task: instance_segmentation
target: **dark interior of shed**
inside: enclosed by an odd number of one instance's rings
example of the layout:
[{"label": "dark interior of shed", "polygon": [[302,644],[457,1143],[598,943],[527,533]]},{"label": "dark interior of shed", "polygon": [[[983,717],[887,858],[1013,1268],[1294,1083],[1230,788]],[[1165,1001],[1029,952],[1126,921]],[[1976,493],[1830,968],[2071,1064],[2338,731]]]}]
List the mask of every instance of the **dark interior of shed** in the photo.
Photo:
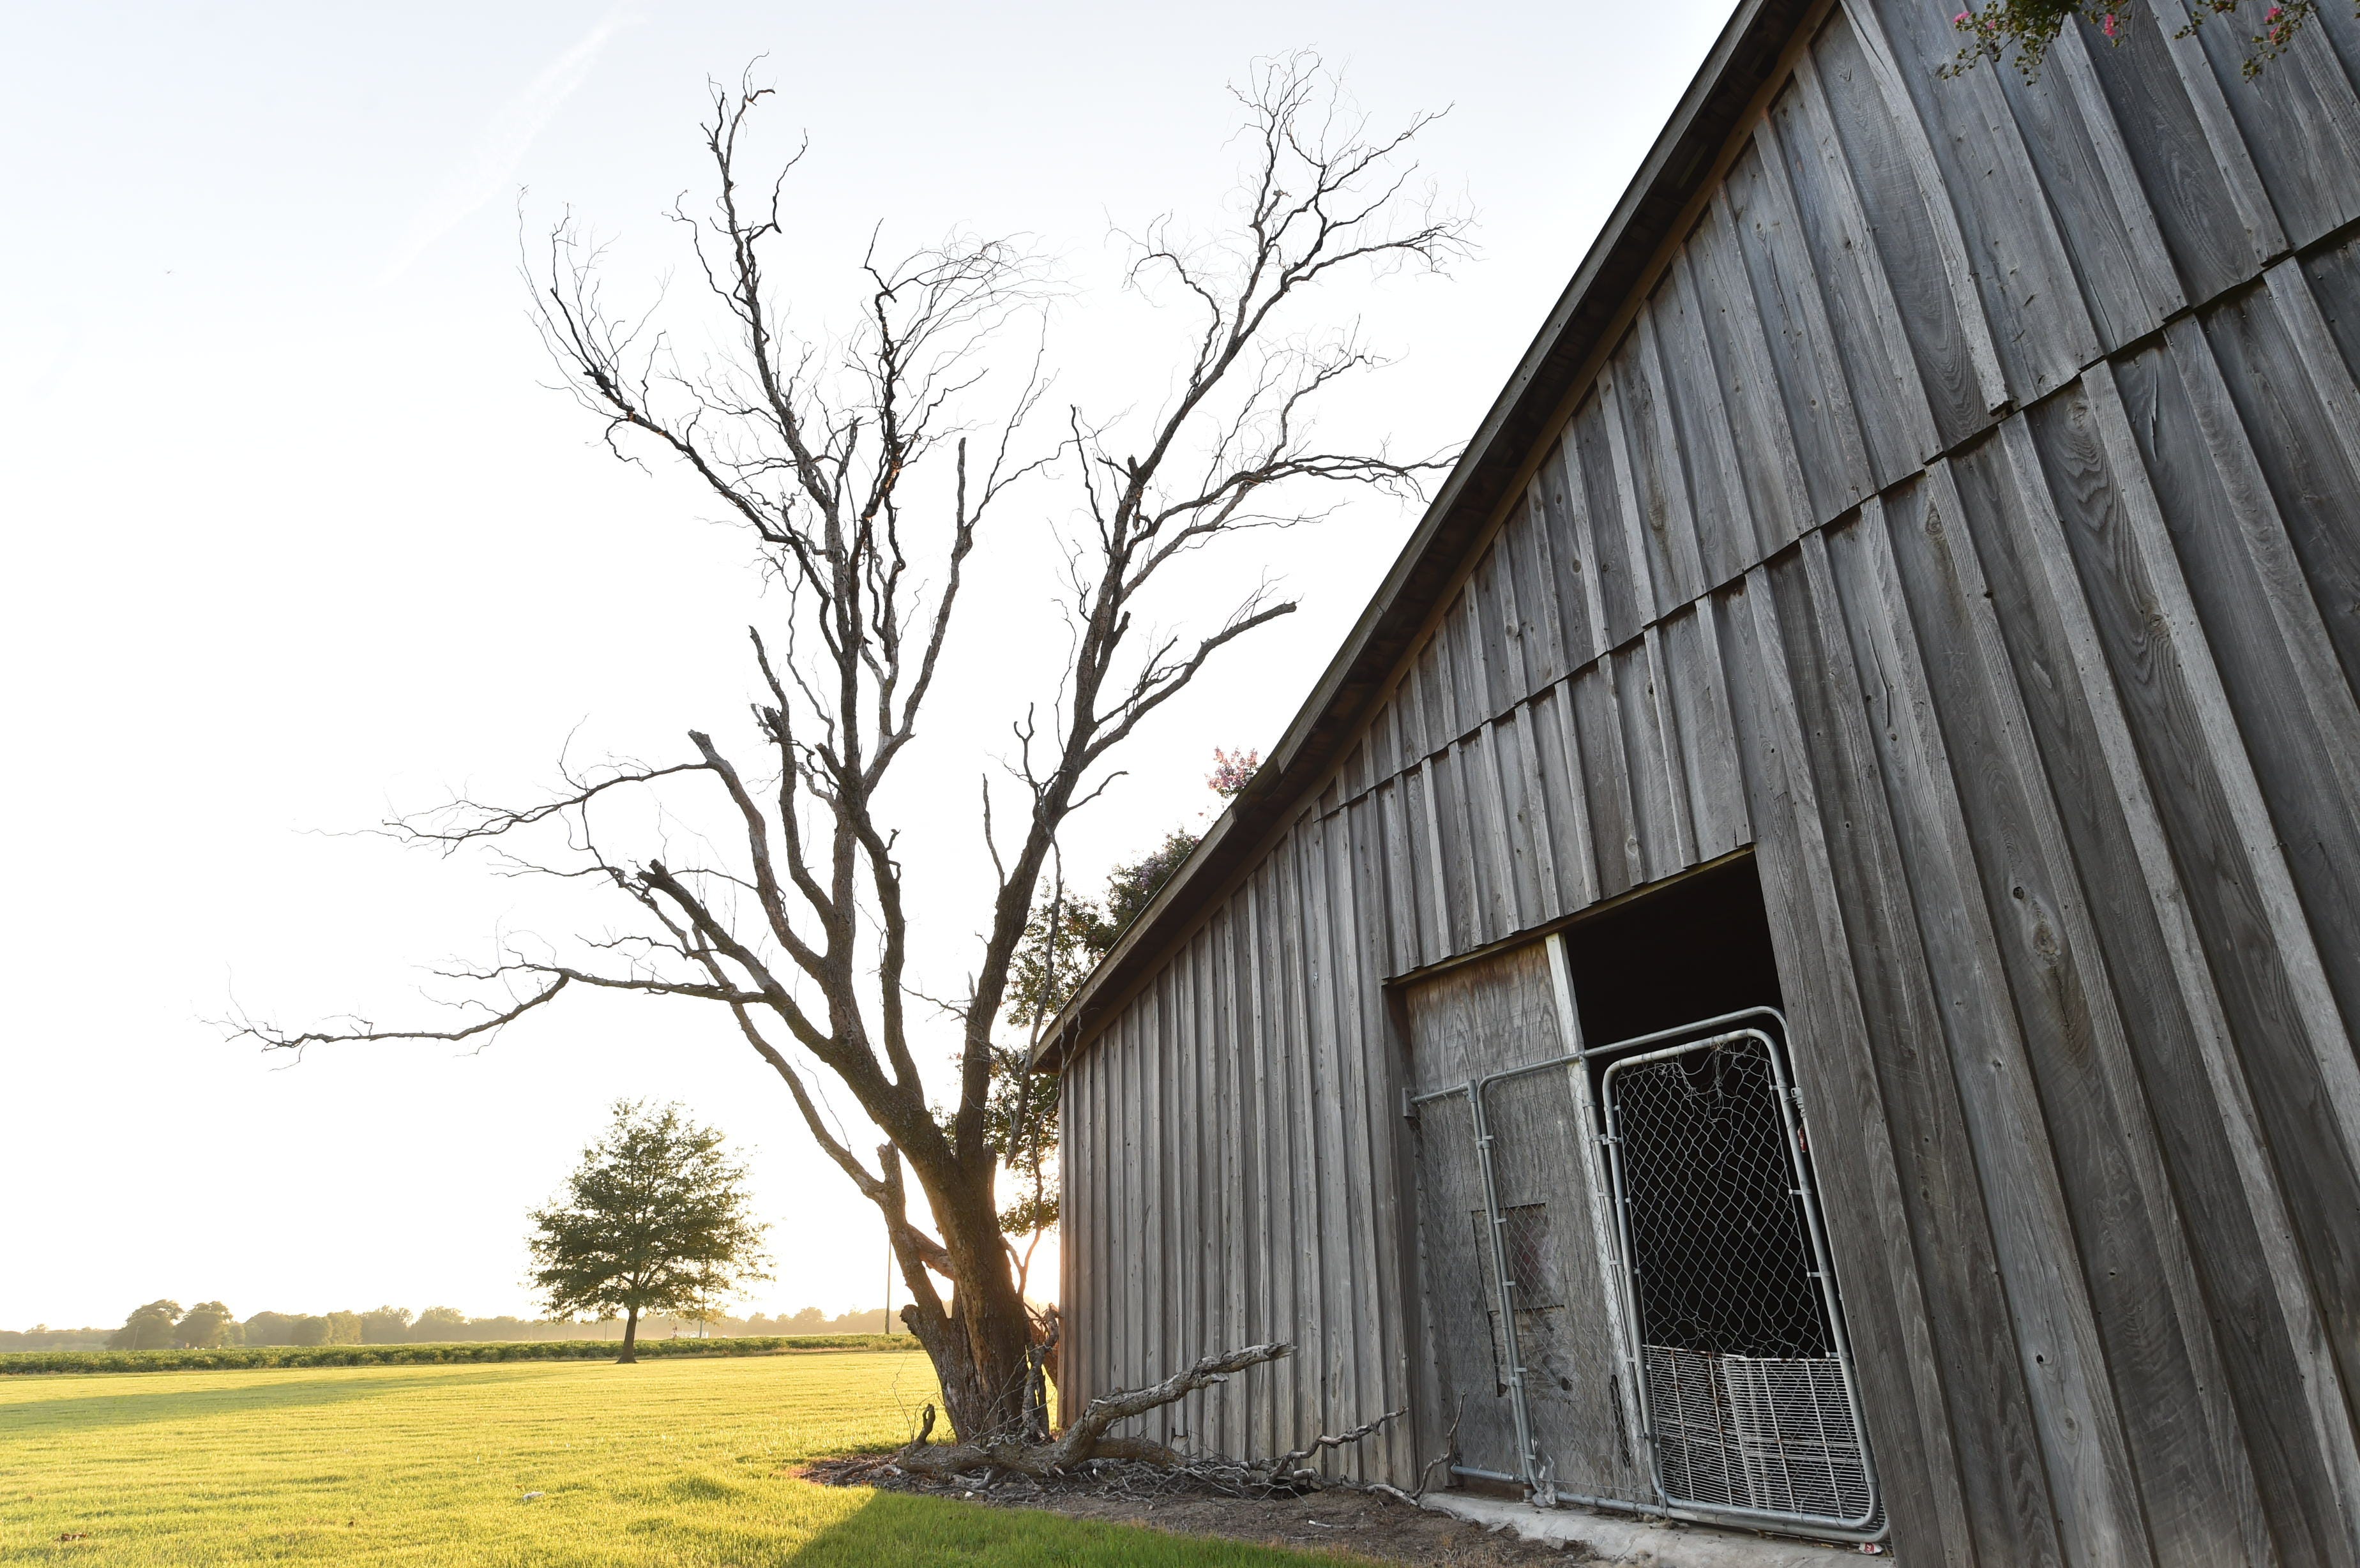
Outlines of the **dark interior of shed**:
[{"label": "dark interior of shed", "polygon": [[1754,857],[1749,854],[1645,891],[1576,922],[1564,932],[1565,950],[1585,1041],[1593,1048],[1751,1007],[1779,1007],[1783,1001]]},{"label": "dark interior of shed", "polygon": [[[1741,1042],[1622,1072],[1620,1083],[1609,1094],[1606,1061],[1592,1064],[1601,1107],[1611,1098],[1620,1106],[1620,1153],[1644,1343],[1719,1356],[1819,1356],[1830,1346],[1801,1212],[1796,1207],[1773,1066],[1758,1043]],[[1586,1042],[1590,1050],[1782,1000],[1758,873],[1751,855],[1666,884],[1577,923],[1564,933],[1566,956]]]}]

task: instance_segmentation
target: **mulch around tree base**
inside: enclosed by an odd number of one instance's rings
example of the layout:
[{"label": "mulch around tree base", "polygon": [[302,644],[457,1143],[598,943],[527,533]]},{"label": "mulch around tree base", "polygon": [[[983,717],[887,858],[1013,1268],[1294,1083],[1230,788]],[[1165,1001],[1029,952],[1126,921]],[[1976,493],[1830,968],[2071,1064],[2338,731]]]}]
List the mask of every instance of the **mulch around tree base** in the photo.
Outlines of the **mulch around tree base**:
[{"label": "mulch around tree base", "polygon": [[1042,1481],[1014,1475],[979,1486],[982,1476],[939,1482],[899,1472],[883,1457],[869,1455],[819,1460],[794,1472],[803,1479],[825,1485],[863,1486],[967,1501],[982,1506],[1043,1509],[1077,1518],[1152,1528],[1185,1535],[1224,1538],[1291,1548],[1322,1550],[1365,1561],[1483,1568],[1498,1565],[1563,1564],[1596,1561],[1587,1550],[1525,1541],[1377,1494],[1340,1486],[1289,1496],[1240,1497],[1139,1465],[1098,1465],[1084,1474]]}]

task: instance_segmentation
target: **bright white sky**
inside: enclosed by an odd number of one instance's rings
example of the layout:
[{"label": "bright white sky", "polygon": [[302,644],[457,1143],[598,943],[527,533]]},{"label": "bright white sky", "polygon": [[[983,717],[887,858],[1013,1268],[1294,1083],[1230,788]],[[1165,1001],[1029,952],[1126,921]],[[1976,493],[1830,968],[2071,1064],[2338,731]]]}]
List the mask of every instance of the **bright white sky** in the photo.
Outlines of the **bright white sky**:
[{"label": "bright white sky", "polygon": [[[1402,279],[1333,302],[1407,359],[1336,422],[1421,450],[1461,441],[1512,368],[1731,9],[1728,0],[1437,6],[1369,0],[1192,5],[626,4],[13,6],[0,37],[0,526],[5,526],[0,815],[10,830],[0,999],[0,1327],[117,1323],[142,1300],[224,1298],[238,1314],[399,1304],[526,1312],[523,1213],[549,1193],[617,1095],[679,1099],[749,1151],[780,1265],[748,1308],[874,1307],[884,1266],[877,1218],[805,1141],[783,1090],[716,1021],[683,1005],[570,999],[475,1054],[438,1045],[348,1048],[269,1060],[207,1023],[237,1005],[280,1018],[422,1017],[421,966],[487,953],[501,931],[546,929],[552,910],[535,889],[344,832],[461,789],[520,800],[550,779],[560,748],[670,759],[692,724],[744,743],[744,625],[759,614],[743,542],[678,482],[618,467],[553,379],[524,318],[517,225],[569,205],[616,241],[613,282],[628,295],[675,259],[660,210],[704,178],[695,130],[707,75],[756,70],[781,89],[769,144],[807,128],[813,151],[791,190],[808,229],[794,279],[816,325],[842,317],[846,273],[872,222],[911,245],[958,225],[1034,236],[1077,289],[1052,323],[1062,390],[1105,407],[1155,401],[1176,327],[1109,289],[1110,230],[1169,212],[1208,224],[1240,163],[1224,86],[1261,53],[1319,49],[1381,122],[1449,104],[1422,161],[1479,212],[1480,256],[1449,282]],[[1113,794],[1079,823],[1069,862],[1090,877],[1203,812],[1209,748],[1266,745],[1281,732],[1415,519],[1391,505],[1360,507],[1316,533],[1251,541],[1166,606],[1176,622],[1218,619],[1240,579],[1267,566],[1306,603],[1161,716]],[[1006,561],[972,610],[905,808],[921,856],[926,989],[957,991],[976,910],[972,800],[1035,650],[1046,494],[1008,520]]]}]

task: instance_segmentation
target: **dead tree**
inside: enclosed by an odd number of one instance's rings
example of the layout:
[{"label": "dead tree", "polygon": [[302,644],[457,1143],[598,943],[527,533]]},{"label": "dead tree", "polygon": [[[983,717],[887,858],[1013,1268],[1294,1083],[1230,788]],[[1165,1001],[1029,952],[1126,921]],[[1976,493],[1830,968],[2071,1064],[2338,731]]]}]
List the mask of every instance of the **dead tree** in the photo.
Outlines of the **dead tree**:
[{"label": "dead tree", "polygon": [[[484,846],[516,866],[595,880],[630,909],[628,932],[561,950],[515,947],[466,975],[497,996],[453,1028],[243,1029],[274,1049],[352,1040],[481,1039],[573,992],[621,990],[718,1007],[784,1084],[812,1137],[883,1215],[911,1301],[901,1316],[930,1356],[961,1440],[1041,1439],[1038,1360],[995,1195],[1001,1161],[986,1125],[992,1062],[1014,955],[1063,826],[1107,784],[1110,757],[1228,645],[1295,607],[1257,590],[1201,635],[1149,634],[1150,594],[1178,560],[1243,531],[1304,522],[1352,487],[1410,495],[1442,462],[1326,447],[1311,416],[1336,385],[1377,363],[1351,332],[1322,333],[1301,319],[1306,298],[1348,269],[1443,266],[1463,252],[1464,222],[1412,188],[1407,147],[1430,116],[1381,136],[1345,111],[1317,60],[1300,56],[1262,66],[1239,96],[1252,155],[1230,233],[1194,245],[1163,223],[1139,241],[1131,278],[1194,312],[1185,351],[1149,416],[1098,422],[1076,408],[1048,420],[1039,356],[1011,351],[1030,335],[1037,268],[1013,244],[960,240],[863,271],[860,329],[825,344],[792,335],[768,263],[795,239],[784,169],[757,182],[741,161],[741,137],[768,90],[716,90],[704,140],[716,188],[709,213],[673,212],[699,269],[721,351],[691,364],[653,324],[606,303],[597,252],[568,221],[529,268],[539,325],[559,368],[619,460],[682,466],[753,539],[785,609],[750,632],[759,758],[741,760],[703,730],[672,763],[568,770],[563,789],[522,808],[464,800],[392,829],[442,852]],[[909,1012],[912,928],[895,831],[879,802],[916,735],[955,626],[971,552],[1020,504],[1067,527],[1065,580],[1047,594],[1069,621],[1070,655],[1053,688],[1016,712],[1008,784],[984,786],[977,844],[994,875],[989,907],[947,917],[979,933],[967,986],[938,1038],[922,1041]],[[709,864],[621,851],[609,807],[647,792],[668,812],[711,808],[729,825]],[[884,1137],[870,1162],[835,1127],[823,1099],[831,1080]],[[1030,359],[991,416],[978,416],[994,367]],[[912,1218],[905,1171],[923,1192],[932,1229]]]}]

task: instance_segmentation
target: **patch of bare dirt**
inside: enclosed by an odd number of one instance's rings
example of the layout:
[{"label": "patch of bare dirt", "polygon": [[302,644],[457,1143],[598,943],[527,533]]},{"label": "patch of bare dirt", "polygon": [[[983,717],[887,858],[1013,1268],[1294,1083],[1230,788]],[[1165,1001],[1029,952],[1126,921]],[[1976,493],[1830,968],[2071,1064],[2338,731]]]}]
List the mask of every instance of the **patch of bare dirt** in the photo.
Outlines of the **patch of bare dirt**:
[{"label": "patch of bare dirt", "polygon": [[1002,1508],[1039,1508],[1071,1517],[1297,1549],[1323,1550],[1350,1560],[1474,1568],[1595,1562],[1586,1550],[1525,1541],[1511,1533],[1491,1531],[1383,1495],[1338,1484],[1306,1490],[1261,1489],[1261,1495],[1237,1495],[1236,1489],[1142,1465],[1097,1462],[1076,1475],[1046,1478],[971,1475],[939,1482],[901,1472],[887,1456],[855,1456],[817,1461],[795,1473],[804,1479],[825,1485],[869,1486]]}]

